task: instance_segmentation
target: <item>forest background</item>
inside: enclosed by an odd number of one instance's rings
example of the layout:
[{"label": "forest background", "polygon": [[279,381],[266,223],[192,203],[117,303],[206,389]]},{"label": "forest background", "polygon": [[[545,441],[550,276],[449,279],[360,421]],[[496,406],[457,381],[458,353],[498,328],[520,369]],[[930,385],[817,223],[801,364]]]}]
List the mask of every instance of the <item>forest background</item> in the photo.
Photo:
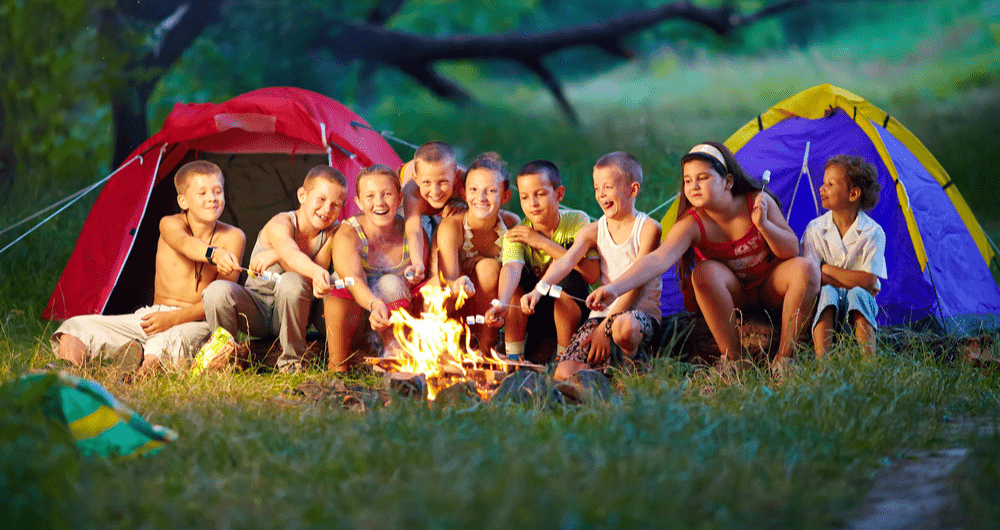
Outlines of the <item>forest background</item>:
[{"label": "forest background", "polygon": [[[565,95],[572,118],[537,74],[512,61],[455,60],[436,63],[436,73],[458,89],[451,99],[440,98],[401,70],[339,55],[330,36],[345,22],[374,20],[390,31],[445,38],[459,34],[537,33],[573,25],[590,24],[664,5],[650,0],[604,1],[502,0],[487,3],[432,0],[345,2],[309,1],[141,2],[5,1],[0,2],[0,102],[0,229],[102,178],[135,146],[159,128],[175,102],[219,102],[260,87],[286,85],[311,89],[340,101],[377,127],[416,144],[435,138],[454,144],[466,160],[485,150],[497,150],[513,168],[533,158],[552,158],[566,173],[568,206],[598,214],[589,193],[590,166],[603,153],[621,149],[638,155],[648,177],[637,207],[648,211],[677,192],[679,157],[689,145],[705,139],[725,140],[737,128],[782,99],[816,84],[830,83],[860,95],[896,117],[920,138],[948,171],[982,223],[995,238],[1000,228],[994,206],[1000,135],[1000,2],[993,0],[814,1],[793,5],[783,12],[739,27],[725,37],[688,20],[668,20],[627,36],[622,43],[631,60],[592,46],[574,46],[544,58],[542,64]],[[0,256],[0,309],[39,313],[73,247],[85,215],[99,191],[94,191]],[[739,16],[780,2],[702,0],[694,5],[710,9],[728,6]],[[126,126],[115,127],[114,112],[136,115]],[[0,235],[4,246],[30,225]],[[393,144],[404,161],[413,150]],[[516,199],[507,206],[518,212]]]}]

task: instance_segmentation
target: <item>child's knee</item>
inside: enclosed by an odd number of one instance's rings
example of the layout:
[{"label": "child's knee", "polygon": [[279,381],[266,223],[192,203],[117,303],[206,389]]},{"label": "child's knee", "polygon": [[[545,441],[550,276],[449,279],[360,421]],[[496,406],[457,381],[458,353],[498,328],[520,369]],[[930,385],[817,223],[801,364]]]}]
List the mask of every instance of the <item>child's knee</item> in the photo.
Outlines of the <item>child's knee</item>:
[{"label": "child's knee", "polygon": [[819,264],[812,260],[801,257],[794,257],[789,260],[792,274],[809,290],[814,291],[818,291],[820,287],[821,274]]},{"label": "child's knee", "polygon": [[490,258],[485,258],[480,260],[475,266],[475,272],[480,286],[485,289],[495,289],[497,285],[501,268],[501,264],[497,260]]},{"label": "child's knee", "polygon": [[312,299],[312,284],[299,274],[292,272],[283,272],[280,280],[275,284],[274,291],[275,300],[291,300],[308,298]]},{"label": "child's knee", "polygon": [[235,303],[235,292],[240,286],[233,282],[226,280],[214,280],[203,290],[202,297],[206,309],[211,308],[215,308],[232,307]]},{"label": "child's knee", "polygon": [[385,302],[390,303],[402,300],[410,300],[410,295],[409,288],[406,281],[402,277],[391,274],[386,274],[376,279],[373,283],[372,290],[374,294]]},{"label": "child's knee", "polygon": [[693,285],[696,289],[701,290],[714,286],[718,283],[718,279],[719,267],[726,267],[720,263],[713,260],[705,260],[696,264],[693,269],[691,275],[691,280]]},{"label": "child's knee", "polygon": [[629,343],[633,346],[637,346],[642,338],[642,327],[636,318],[629,314],[624,314],[615,319],[612,325],[612,335],[615,342],[619,344],[624,341]]}]

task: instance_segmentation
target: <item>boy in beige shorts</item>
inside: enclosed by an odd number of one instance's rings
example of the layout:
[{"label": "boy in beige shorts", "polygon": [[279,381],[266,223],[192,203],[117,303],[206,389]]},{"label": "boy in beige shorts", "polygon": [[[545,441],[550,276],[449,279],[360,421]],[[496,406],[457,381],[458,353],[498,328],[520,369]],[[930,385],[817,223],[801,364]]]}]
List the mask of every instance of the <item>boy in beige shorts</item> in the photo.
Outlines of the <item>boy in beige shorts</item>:
[{"label": "boy in beige shorts", "polygon": [[126,368],[139,370],[137,375],[149,372],[162,366],[176,366],[193,357],[209,336],[211,331],[205,319],[202,291],[216,278],[234,280],[238,277],[246,235],[239,229],[218,220],[225,207],[223,190],[224,180],[220,167],[208,161],[193,161],[181,167],[174,178],[181,213],[167,216],[160,221],[155,266],[154,296],[153,305],[141,308],[132,314],[110,316],[100,315],[83,315],[70,318],[61,325],[51,338],[52,347],[58,357],[77,366],[91,360],[106,360],[112,353],[135,341],[142,349],[142,360]]}]

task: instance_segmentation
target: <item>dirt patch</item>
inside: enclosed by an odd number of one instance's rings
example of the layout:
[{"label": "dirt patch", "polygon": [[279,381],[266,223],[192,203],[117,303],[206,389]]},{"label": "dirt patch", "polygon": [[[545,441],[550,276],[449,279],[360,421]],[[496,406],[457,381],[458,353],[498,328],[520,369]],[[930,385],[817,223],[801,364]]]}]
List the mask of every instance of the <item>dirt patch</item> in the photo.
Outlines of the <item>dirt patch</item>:
[{"label": "dirt patch", "polygon": [[[843,528],[853,530],[949,530],[962,528],[958,494],[954,477],[955,470],[966,459],[970,452],[969,448],[952,448],[933,451],[912,451],[876,473],[871,491],[854,516]],[[948,435],[961,437],[977,432],[981,435],[992,432],[997,426],[976,418],[961,418],[950,421],[947,430]]]},{"label": "dirt patch", "polygon": [[852,530],[920,530],[961,528],[957,514],[958,496],[951,478],[952,473],[968,454],[968,449],[957,448],[937,451],[924,451],[914,452],[878,472],[871,491],[863,504],[858,517],[845,526]]}]

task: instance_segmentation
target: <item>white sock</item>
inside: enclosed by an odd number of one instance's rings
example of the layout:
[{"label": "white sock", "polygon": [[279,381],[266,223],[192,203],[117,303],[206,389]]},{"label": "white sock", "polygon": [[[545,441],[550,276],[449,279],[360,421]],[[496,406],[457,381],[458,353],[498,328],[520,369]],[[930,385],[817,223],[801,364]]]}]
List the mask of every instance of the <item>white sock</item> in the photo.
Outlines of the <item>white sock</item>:
[{"label": "white sock", "polygon": [[517,342],[505,342],[506,353],[508,357],[514,357],[518,358],[523,356],[525,345],[526,340],[522,340]]}]

